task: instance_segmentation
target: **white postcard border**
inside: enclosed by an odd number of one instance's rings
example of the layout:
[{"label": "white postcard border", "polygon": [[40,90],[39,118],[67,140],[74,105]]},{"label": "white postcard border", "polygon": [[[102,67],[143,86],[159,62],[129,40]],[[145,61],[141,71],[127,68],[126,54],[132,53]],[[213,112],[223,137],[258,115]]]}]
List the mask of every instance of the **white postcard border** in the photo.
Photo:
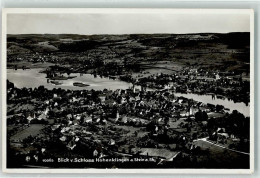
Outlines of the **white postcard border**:
[{"label": "white postcard border", "polygon": [[[254,13],[253,9],[178,9],[168,8],[170,9],[160,8],[2,8],[2,65],[1,69],[2,81],[2,151],[2,168],[3,172],[8,173],[87,173],[110,174],[133,174],[137,173],[140,174],[144,173],[145,174],[192,174],[252,174],[254,171],[254,115],[254,74],[255,76],[254,67]],[[137,14],[135,13],[142,14],[148,13],[161,14],[208,14],[250,14],[250,169],[72,169],[68,168],[62,169],[33,169],[29,168],[25,169],[19,168],[20,169],[6,168],[6,124],[6,78],[7,80],[6,71],[6,58],[7,20],[7,14],[11,14],[14,13],[35,13],[58,14],[62,13],[69,14],[69,13],[76,14],[84,13],[93,14],[107,14],[105,13],[114,14]]]}]

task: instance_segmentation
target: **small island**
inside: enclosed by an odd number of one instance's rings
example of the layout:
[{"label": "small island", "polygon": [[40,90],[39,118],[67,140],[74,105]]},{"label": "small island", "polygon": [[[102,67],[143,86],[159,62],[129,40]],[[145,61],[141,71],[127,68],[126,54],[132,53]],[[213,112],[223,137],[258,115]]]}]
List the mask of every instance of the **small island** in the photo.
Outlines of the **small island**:
[{"label": "small island", "polygon": [[78,82],[74,82],[73,85],[76,86],[81,87],[85,87],[90,86],[90,85]]},{"label": "small island", "polygon": [[50,83],[57,85],[61,85],[62,83],[58,81],[50,81]]}]

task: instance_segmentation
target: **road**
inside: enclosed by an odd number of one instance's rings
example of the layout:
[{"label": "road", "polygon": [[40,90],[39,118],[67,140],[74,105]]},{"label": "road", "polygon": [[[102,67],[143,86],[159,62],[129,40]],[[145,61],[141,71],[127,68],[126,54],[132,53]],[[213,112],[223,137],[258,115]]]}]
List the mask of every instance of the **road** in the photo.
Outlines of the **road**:
[{"label": "road", "polygon": [[207,137],[203,138],[202,138],[195,140],[193,140],[193,142],[200,141],[198,140],[206,142],[221,148],[226,149],[230,151],[236,152],[242,154],[246,155],[250,155],[250,153],[248,153],[236,150],[232,149],[230,149],[221,145],[213,143],[213,142],[206,140],[209,138]]}]

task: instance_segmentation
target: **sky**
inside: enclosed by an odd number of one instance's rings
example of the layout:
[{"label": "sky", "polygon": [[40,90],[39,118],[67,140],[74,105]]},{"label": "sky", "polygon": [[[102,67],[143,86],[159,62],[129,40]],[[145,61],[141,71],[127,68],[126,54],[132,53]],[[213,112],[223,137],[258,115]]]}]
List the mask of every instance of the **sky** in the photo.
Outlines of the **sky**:
[{"label": "sky", "polygon": [[40,13],[20,14],[11,13],[7,15],[7,34],[46,34],[44,33],[53,34],[83,34],[87,35],[100,34],[142,34],[165,33],[174,33],[178,34],[189,33],[205,33],[209,32],[214,33],[243,32],[250,32],[250,16],[246,14],[162,14],[164,13],[156,14],[142,14],[135,13],[129,14],[125,13],[121,14],[108,14],[104,13],[100,14],[57,14],[38,14]]}]

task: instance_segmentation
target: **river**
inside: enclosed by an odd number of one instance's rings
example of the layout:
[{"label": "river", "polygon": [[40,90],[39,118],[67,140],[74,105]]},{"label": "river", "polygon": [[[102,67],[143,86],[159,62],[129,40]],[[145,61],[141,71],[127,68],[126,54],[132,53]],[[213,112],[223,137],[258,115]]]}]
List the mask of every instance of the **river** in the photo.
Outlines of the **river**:
[{"label": "river", "polygon": [[[132,84],[115,79],[115,80],[107,78],[102,78],[98,76],[96,77],[90,74],[83,74],[82,76],[78,73],[72,73],[71,76],[76,76],[75,78],[66,80],[59,80],[63,83],[60,85],[56,85],[51,83],[47,83],[46,73],[40,73],[40,71],[44,69],[40,68],[32,68],[34,69],[24,70],[20,69],[16,70],[11,69],[7,69],[7,79],[11,82],[13,82],[16,87],[20,88],[25,87],[34,88],[42,85],[46,88],[51,89],[56,88],[60,88],[74,90],[90,89],[99,90],[107,89],[111,90],[122,89],[127,89],[132,86]],[[230,109],[230,113],[231,111],[236,110],[240,112],[246,116],[250,116],[250,107],[245,105],[245,103],[235,103],[231,100],[225,99],[212,99],[211,95],[200,95],[188,93],[188,94],[175,93],[176,96],[182,96],[186,98],[192,99],[196,101],[204,103],[208,103],[216,105],[218,104]],[[81,87],[73,86],[73,82],[81,82],[90,86],[85,87]]]},{"label": "river", "polygon": [[[105,88],[110,90],[123,89],[128,89],[132,84],[118,80],[115,80],[98,76],[96,77],[90,74],[83,74],[81,77],[80,73],[73,73],[69,75],[72,76],[76,76],[76,78],[65,80],[60,80],[58,81],[63,83],[61,85],[57,85],[50,83],[47,82],[46,74],[44,73],[40,73],[40,71],[44,69],[38,68],[32,68],[34,69],[24,70],[20,69],[16,70],[11,69],[7,69],[7,79],[11,82],[13,82],[15,86],[19,88],[26,87],[33,88],[37,87],[43,84],[45,88],[51,89],[56,88],[60,88],[74,90],[90,89],[101,90],[105,89]],[[90,85],[86,87],[81,87],[73,86],[74,81],[75,82],[80,82],[86,84]]]},{"label": "river", "polygon": [[182,96],[189,99],[192,99],[199,102],[205,103],[209,103],[215,105],[222,105],[226,108],[230,109],[229,113],[230,112],[233,112],[231,111],[236,110],[243,114],[247,117],[248,116],[249,118],[250,114],[250,102],[248,106],[246,106],[246,104],[242,102],[236,103],[234,103],[234,101],[226,99],[218,99],[216,98],[214,99],[213,100],[211,95],[201,95],[189,93],[185,94],[179,93],[175,93],[176,96]]}]

